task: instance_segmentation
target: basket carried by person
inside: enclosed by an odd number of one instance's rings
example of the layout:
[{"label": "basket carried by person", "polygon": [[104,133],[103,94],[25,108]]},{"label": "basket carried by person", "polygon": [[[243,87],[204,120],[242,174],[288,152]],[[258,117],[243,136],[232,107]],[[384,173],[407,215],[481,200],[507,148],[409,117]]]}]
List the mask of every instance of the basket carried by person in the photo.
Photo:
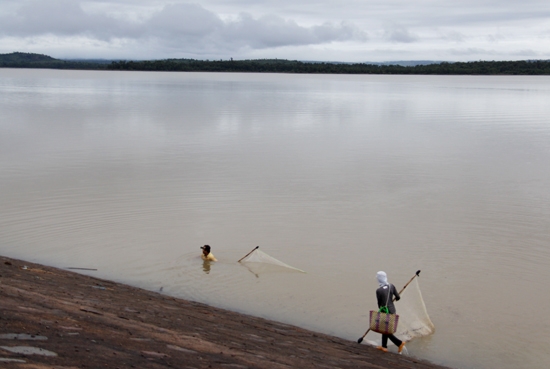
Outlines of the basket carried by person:
[{"label": "basket carried by person", "polygon": [[383,334],[387,334],[388,335],[393,334],[396,332],[399,319],[399,315],[389,313],[387,307],[385,306],[378,311],[370,310],[370,330]]}]

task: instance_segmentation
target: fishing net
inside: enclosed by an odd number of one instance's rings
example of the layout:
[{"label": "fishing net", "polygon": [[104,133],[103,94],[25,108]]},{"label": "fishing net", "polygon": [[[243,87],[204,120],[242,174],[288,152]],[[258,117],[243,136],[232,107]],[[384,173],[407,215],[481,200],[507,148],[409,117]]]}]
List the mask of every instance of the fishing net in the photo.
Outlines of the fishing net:
[{"label": "fishing net", "polygon": [[404,341],[409,341],[414,338],[425,336],[435,333],[435,327],[429,317],[420,289],[418,278],[414,278],[416,279],[402,292],[400,301],[395,303],[399,317],[399,321],[397,330],[395,336]]},{"label": "fishing net", "polygon": [[276,259],[264,252],[258,249],[256,249],[240,261],[243,263],[261,263],[269,265],[272,265],[297,271],[305,273],[305,271],[291,266],[280,261]]}]

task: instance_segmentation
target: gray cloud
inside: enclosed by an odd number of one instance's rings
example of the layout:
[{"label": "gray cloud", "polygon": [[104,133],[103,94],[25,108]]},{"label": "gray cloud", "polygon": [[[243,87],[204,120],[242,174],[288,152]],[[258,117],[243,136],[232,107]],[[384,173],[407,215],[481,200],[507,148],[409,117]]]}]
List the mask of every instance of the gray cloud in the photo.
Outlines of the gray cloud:
[{"label": "gray cloud", "polygon": [[401,26],[397,26],[390,30],[386,30],[385,34],[385,38],[391,42],[404,43],[410,43],[418,41],[420,38],[405,28]]},{"label": "gray cloud", "polygon": [[465,56],[486,55],[495,55],[498,53],[494,50],[478,48],[476,48],[470,47],[472,48],[454,49],[450,49],[450,53],[454,55],[462,56],[467,55]]},{"label": "gray cloud", "polygon": [[181,3],[166,5],[140,22],[117,18],[106,14],[86,12],[78,2],[70,0],[58,0],[54,1],[32,1],[20,7],[13,16],[0,16],[0,34],[11,36],[34,37],[46,35],[67,36],[86,36],[97,40],[128,39],[153,39],[157,42],[172,46],[178,45],[183,48],[189,46],[196,47],[199,43],[204,47],[228,49],[235,47],[265,48],[295,45],[308,45],[365,38],[365,34],[350,24],[343,23],[337,24],[326,22],[320,25],[302,26],[292,19],[286,19],[276,15],[265,15],[256,18],[247,13],[242,13],[234,20],[224,20],[218,15],[197,4]]},{"label": "gray cloud", "polygon": [[539,53],[531,49],[523,49],[521,50],[515,51],[512,55],[514,54],[521,57],[529,56],[533,57],[537,57],[539,54]]},{"label": "gray cloud", "polygon": [[224,40],[229,41],[239,40],[255,48],[280,47],[280,46],[297,45],[320,44],[335,41],[340,41],[366,38],[364,34],[352,26],[344,24],[335,25],[328,23],[317,26],[305,27],[298,25],[294,20],[287,20],[275,15],[263,16],[256,19],[249,14],[245,13],[241,13],[239,19],[228,23],[224,30]]},{"label": "gray cloud", "polygon": [[486,37],[486,38],[489,42],[494,43],[505,40],[506,38],[504,35],[500,34],[496,33],[498,34],[488,34]]},{"label": "gray cloud", "polygon": [[113,34],[120,33],[119,25],[117,21],[105,15],[94,15],[85,13],[82,9],[79,3],[69,0],[58,0],[45,2],[41,1],[25,2],[21,7],[16,10],[15,14],[0,17],[0,34],[12,36],[21,36],[25,37],[49,34],[64,36],[91,35],[99,39],[109,38]]},{"label": "gray cloud", "polygon": [[210,34],[221,31],[225,26],[221,19],[215,14],[196,4],[183,4],[171,4],[167,5],[160,11],[156,13],[147,21],[142,26],[145,35],[152,35],[164,37],[182,36],[185,37],[203,37]]},{"label": "gray cloud", "polygon": [[446,32],[442,37],[443,40],[451,41],[452,42],[461,43],[465,41],[466,39],[465,35],[459,32],[455,31],[448,31],[450,32]]}]

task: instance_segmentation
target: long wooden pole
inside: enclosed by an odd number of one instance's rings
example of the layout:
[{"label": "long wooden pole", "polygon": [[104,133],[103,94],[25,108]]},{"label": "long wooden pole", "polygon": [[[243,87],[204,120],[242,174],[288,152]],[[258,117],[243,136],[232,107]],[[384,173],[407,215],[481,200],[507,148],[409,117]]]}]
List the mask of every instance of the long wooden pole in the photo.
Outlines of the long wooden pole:
[{"label": "long wooden pole", "polygon": [[260,247],[258,246],[255,247],[255,248],[239,260],[237,261],[240,262],[254,251]]},{"label": "long wooden pole", "polygon": [[[418,275],[418,278],[421,271],[422,270],[418,270],[415,274],[399,292],[399,295],[401,295],[406,288]],[[359,338],[357,342],[360,343],[361,343],[370,330],[370,327],[361,338]],[[391,300],[394,301],[395,301],[395,297]]]}]

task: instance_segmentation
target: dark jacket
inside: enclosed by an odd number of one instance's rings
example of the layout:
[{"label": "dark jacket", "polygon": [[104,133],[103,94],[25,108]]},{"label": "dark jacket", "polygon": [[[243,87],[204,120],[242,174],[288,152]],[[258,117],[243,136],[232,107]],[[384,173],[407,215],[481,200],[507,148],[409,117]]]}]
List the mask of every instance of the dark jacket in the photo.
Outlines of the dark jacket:
[{"label": "dark jacket", "polygon": [[[396,301],[400,300],[400,296],[396,289],[396,288],[393,284],[389,284],[381,287],[376,290],[376,293],[378,305],[379,308],[383,306],[388,306],[389,311],[392,315],[396,313],[396,309],[392,301],[394,295]],[[391,294],[388,299],[388,293]]]}]

